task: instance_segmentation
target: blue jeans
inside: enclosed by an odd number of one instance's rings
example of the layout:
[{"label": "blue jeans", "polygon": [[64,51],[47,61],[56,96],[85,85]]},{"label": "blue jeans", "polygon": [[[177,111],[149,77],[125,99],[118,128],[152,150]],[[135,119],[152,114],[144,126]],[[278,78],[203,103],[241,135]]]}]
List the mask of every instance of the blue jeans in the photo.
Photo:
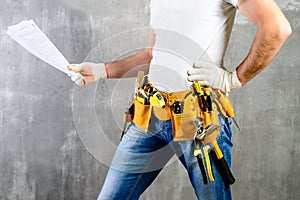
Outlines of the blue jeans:
[{"label": "blue jeans", "polygon": [[[196,195],[198,199],[206,200],[215,199],[221,200],[226,199],[231,199],[231,193],[229,185],[225,184],[213,161],[211,161],[215,179],[215,182],[210,182],[206,185],[203,184],[203,180],[199,166],[196,158],[193,154],[194,148],[194,141],[186,141],[174,142],[172,139],[172,123],[170,120],[166,121],[162,121],[152,117],[148,132],[145,132],[138,128],[135,124],[131,124],[119,145],[115,154],[106,178],[105,182],[99,195],[98,200],[130,199],[138,199],[141,195],[158,175],[164,166],[175,153],[187,171]],[[230,167],[231,157],[230,153],[232,145],[231,139],[232,133],[230,126],[231,120],[220,117],[220,122],[223,127],[220,134],[217,139],[219,145]]]}]

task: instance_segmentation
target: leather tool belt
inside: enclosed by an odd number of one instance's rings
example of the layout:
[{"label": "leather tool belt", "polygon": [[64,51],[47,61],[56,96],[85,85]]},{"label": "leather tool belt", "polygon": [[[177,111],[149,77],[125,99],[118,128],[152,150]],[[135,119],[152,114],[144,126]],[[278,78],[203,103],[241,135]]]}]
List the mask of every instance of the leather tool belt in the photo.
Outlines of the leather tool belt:
[{"label": "leather tool belt", "polygon": [[211,182],[215,181],[213,171],[210,163],[212,158],[216,163],[226,184],[233,184],[235,180],[219,146],[216,139],[220,132],[221,127],[219,123],[219,113],[228,118],[234,118],[234,113],[233,108],[227,96],[222,91],[213,89],[208,87],[201,87],[199,82],[194,82],[190,90],[171,93],[167,93],[159,91],[150,83],[146,79],[142,85],[143,74],[139,74],[137,81],[138,85],[133,104],[127,107],[124,117],[124,126],[121,138],[126,131],[126,124],[131,120],[141,129],[147,133],[152,115],[161,120],[172,120],[173,140],[176,141],[193,140],[195,145],[194,155],[197,159],[203,178],[204,185],[208,183],[208,177]]},{"label": "leather tool belt", "polygon": [[[216,102],[212,102],[212,109],[208,112],[204,111],[199,105],[197,96],[195,96],[192,90],[187,90],[178,92],[171,93],[159,92],[163,96],[165,103],[165,107],[154,106],[150,104],[146,104],[142,103],[135,98],[134,101],[134,112],[133,121],[138,127],[144,131],[148,130],[150,119],[153,113],[158,119],[163,120],[172,120],[173,133],[173,137],[174,141],[194,140],[196,129],[194,122],[195,116],[199,116],[203,121],[203,127],[206,127],[210,124],[219,124],[218,115],[218,110]],[[211,135],[209,140],[214,140],[219,133]],[[211,88],[204,88],[209,92],[213,92]]]}]

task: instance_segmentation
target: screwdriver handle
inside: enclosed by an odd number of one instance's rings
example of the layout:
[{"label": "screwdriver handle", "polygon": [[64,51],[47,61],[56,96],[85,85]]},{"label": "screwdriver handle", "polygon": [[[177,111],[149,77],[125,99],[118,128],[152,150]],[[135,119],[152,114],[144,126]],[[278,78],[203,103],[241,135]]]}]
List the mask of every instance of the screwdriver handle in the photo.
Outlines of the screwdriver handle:
[{"label": "screwdriver handle", "polygon": [[230,118],[234,118],[235,116],[233,107],[229,99],[224,93],[219,90],[214,90],[215,96],[216,96],[215,101],[216,101],[218,106],[219,106],[221,112],[225,117]]},{"label": "screwdriver handle", "polygon": [[142,86],[143,81],[144,77],[144,72],[143,71],[139,71],[138,74],[138,76],[136,78],[137,88],[141,88]]},{"label": "screwdriver handle", "polygon": [[198,81],[194,81],[192,87],[196,96],[198,97],[199,108],[200,108],[204,111],[208,110],[207,109],[206,102],[204,94],[204,92],[201,88],[200,83]]},{"label": "screwdriver handle", "polygon": [[208,111],[212,111],[213,110],[212,107],[212,102],[211,93],[211,89],[209,88],[203,88],[203,90],[205,93],[207,107]]}]

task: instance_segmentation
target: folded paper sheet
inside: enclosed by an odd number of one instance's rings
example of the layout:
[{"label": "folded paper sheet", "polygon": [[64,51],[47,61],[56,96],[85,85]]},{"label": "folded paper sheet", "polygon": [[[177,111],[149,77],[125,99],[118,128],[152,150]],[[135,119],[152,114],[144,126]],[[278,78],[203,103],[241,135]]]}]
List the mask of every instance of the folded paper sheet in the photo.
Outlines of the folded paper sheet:
[{"label": "folded paper sheet", "polygon": [[8,27],[7,34],[27,50],[37,57],[50,65],[67,74],[75,78],[77,77],[77,74],[68,70],[67,68],[70,64],[66,59],[50,40],[32,20],[24,20],[17,24],[12,26]]}]

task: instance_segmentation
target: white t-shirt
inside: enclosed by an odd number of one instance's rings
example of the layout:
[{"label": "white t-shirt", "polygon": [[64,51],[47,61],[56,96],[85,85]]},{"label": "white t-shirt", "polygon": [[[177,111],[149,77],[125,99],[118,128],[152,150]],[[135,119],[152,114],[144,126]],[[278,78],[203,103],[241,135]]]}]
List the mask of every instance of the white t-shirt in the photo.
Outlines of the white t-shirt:
[{"label": "white t-shirt", "polygon": [[223,59],[227,46],[235,17],[237,0],[151,0],[150,4],[151,16],[150,25],[155,29],[156,41],[153,50],[153,57],[149,71],[149,80],[160,90],[167,92],[172,92],[185,90],[190,88],[191,83],[187,81],[187,70],[192,67],[193,62],[204,61],[213,63],[218,66],[223,67]]}]

